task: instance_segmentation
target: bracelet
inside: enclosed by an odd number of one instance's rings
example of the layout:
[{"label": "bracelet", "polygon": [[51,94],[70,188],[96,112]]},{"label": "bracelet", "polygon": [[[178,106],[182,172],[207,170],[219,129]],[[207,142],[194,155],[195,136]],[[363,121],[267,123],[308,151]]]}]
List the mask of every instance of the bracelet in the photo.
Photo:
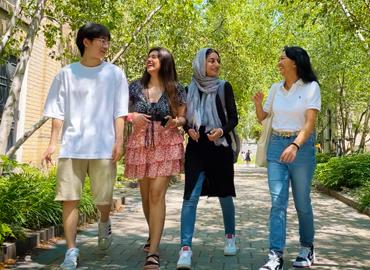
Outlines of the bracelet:
[{"label": "bracelet", "polygon": [[221,130],[221,134],[220,137],[222,137],[224,133],[222,128],[218,128]]},{"label": "bracelet", "polygon": [[300,146],[296,143],[293,142],[289,145],[294,145],[297,149],[298,151],[300,148]]}]

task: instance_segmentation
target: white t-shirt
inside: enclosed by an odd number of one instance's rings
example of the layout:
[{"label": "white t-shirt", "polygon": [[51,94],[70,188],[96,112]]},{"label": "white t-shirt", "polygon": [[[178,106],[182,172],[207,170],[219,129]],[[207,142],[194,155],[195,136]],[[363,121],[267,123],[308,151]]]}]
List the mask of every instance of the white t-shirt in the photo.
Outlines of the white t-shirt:
[{"label": "white t-shirt", "polygon": [[319,84],[315,81],[309,83],[305,83],[300,79],[294,83],[288,92],[284,87],[284,81],[273,84],[270,89],[269,94],[263,108],[264,112],[270,113],[270,106],[273,92],[276,91],[276,92],[272,108],[273,112],[272,129],[279,131],[298,131],[302,129],[305,123],[305,112],[309,109],[315,109],[320,111],[321,107],[321,97]]},{"label": "white t-shirt", "polygon": [[66,158],[89,159],[110,159],[112,155],[112,151],[115,140],[115,134],[114,119],[127,115],[128,111],[128,84],[124,73],[121,69],[114,65],[103,61],[99,66],[93,67],[87,67],[78,62],[65,66],[56,76],[50,88],[48,96],[45,104],[44,115],[48,117],[59,119],[64,121],[63,126],[61,148],[59,158]]}]

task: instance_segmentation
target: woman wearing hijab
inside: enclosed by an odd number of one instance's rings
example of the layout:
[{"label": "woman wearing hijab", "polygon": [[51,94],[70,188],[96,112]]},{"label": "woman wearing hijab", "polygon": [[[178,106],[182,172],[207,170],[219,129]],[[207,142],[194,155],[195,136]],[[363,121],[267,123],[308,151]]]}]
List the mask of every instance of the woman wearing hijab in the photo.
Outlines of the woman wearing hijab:
[{"label": "woman wearing hijab", "polygon": [[[195,225],[197,204],[200,196],[218,197],[222,208],[225,230],[225,238],[224,255],[235,255],[237,251],[235,244],[235,210],[233,200],[235,194],[234,179],[233,154],[229,132],[233,130],[238,123],[237,109],[231,84],[218,78],[220,67],[220,56],[216,50],[209,48],[203,48],[197,54],[193,62],[193,77],[188,89],[187,98],[187,112],[186,116],[187,124],[186,128],[189,138],[185,155],[185,188],[181,216],[181,248],[177,265],[177,269],[191,269],[192,239]],[[220,91],[224,91],[224,95],[219,95]],[[222,102],[220,96],[225,96]]]}]

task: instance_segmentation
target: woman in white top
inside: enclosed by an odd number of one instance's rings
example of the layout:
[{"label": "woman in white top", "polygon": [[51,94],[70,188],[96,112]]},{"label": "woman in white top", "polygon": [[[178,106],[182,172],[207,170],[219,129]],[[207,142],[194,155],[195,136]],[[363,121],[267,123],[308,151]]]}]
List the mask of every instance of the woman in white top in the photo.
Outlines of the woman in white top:
[{"label": "woman in white top", "polygon": [[266,118],[269,113],[273,114],[272,126],[273,132],[269,142],[267,153],[268,169],[268,181],[271,198],[270,227],[270,247],[269,260],[259,270],[279,270],[283,268],[283,255],[286,239],[286,216],[289,194],[289,186],[291,182],[294,201],[298,216],[301,250],[293,263],[293,267],[310,267],[314,261],[314,222],[310,195],[312,179],[316,165],[314,127],[317,114],[321,107],[320,89],[317,78],[312,69],[309,56],[305,50],[299,47],[285,47],[278,61],[278,67],[284,80],[272,85],[264,106],[262,106],[263,95],[260,91],[252,98],[255,104],[257,117],[260,122]]}]

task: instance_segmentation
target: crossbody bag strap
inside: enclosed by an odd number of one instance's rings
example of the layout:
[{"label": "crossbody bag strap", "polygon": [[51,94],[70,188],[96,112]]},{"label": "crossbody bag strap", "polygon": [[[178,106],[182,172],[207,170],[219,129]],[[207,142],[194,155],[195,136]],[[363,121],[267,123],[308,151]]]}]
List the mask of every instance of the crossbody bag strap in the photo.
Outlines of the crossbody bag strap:
[{"label": "crossbody bag strap", "polygon": [[278,87],[275,87],[273,88],[272,99],[270,103],[269,113],[272,117],[273,115],[273,104],[276,94],[278,90]]}]

